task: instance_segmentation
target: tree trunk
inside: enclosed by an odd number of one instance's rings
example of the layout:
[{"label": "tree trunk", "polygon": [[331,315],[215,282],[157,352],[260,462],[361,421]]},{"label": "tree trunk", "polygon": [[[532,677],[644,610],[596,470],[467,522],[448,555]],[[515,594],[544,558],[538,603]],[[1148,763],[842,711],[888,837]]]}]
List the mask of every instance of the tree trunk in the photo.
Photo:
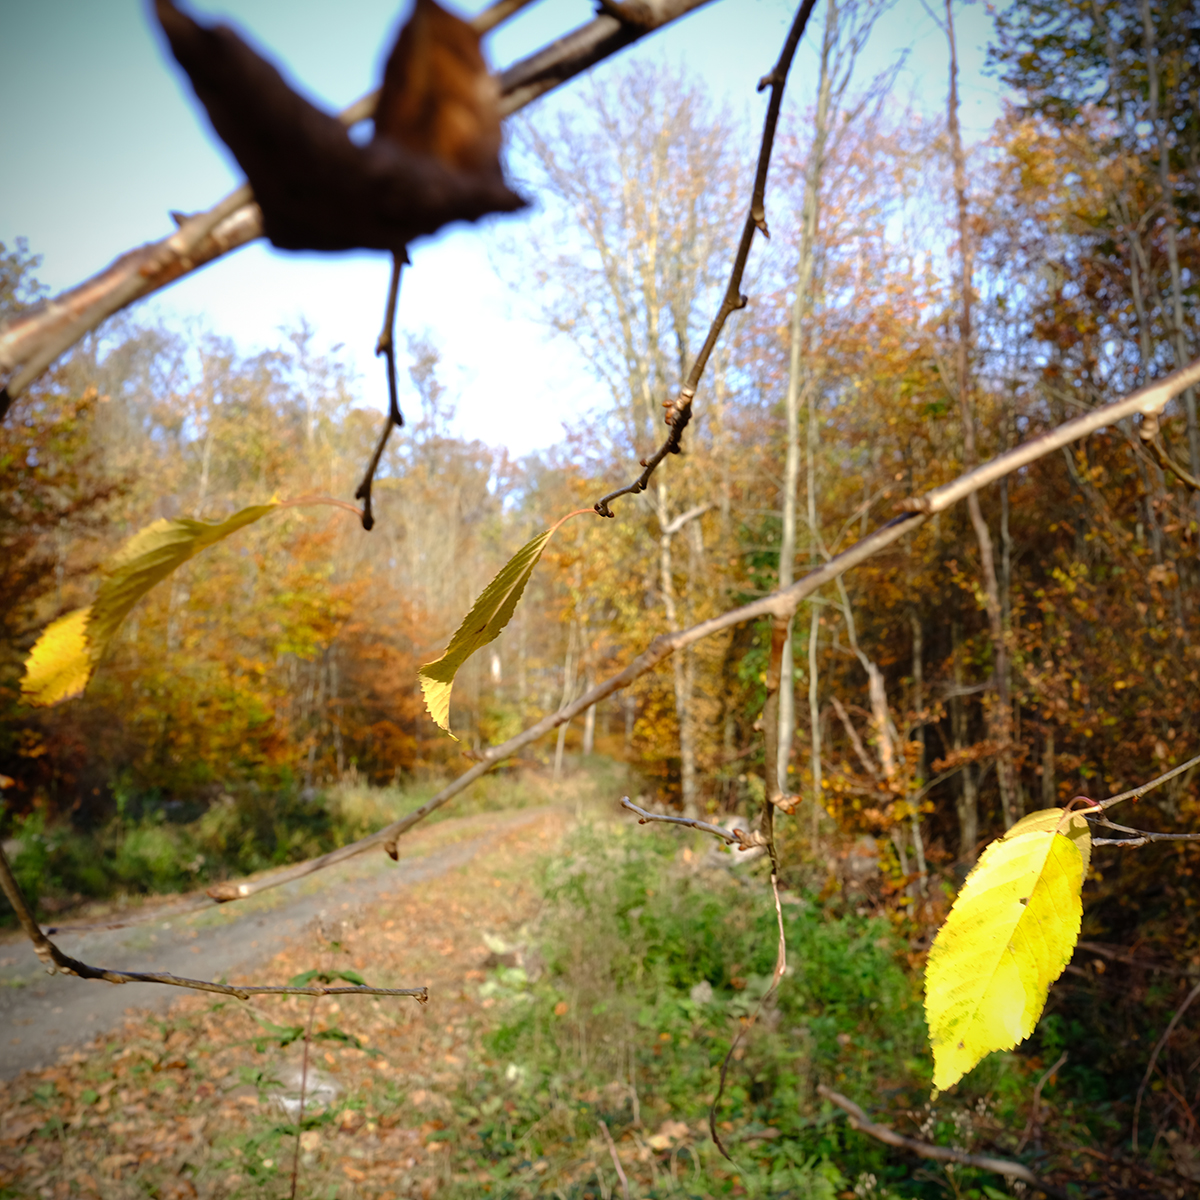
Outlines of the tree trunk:
[{"label": "tree trunk", "polygon": [[[699,816],[694,734],[691,709],[690,675],[687,660],[690,656],[690,648],[672,655],[672,666],[676,714],[679,732],[681,775],[681,796],[684,814],[690,817]],[[680,524],[668,518],[668,499],[666,485],[659,481],[656,491],[660,536],[660,589],[669,630],[678,631],[678,612],[673,577],[672,539]]]},{"label": "tree trunk", "polygon": [[[959,793],[955,803],[959,826],[959,863],[969,867],[975,862],[979,823],[977,788],[973,764],[966,764],[959,770]],[[954,691],[951,698],[950,708],[953,748],[956,753],[964,751],[967,745],[967,716],[962,694],[963,684],[961,641],[962,630],[958,622],[953,622],[951,630],[952,638],[952,664]]]},{"label": "tree trunk", "polygon": [[[989,735],[999,746],[997,772],[1005,829],[1010,828],[1020,816],[1015,788],[1011,742],[1011,708],[1008,654],[992,538],[976,492],[967,497],[968,511],[979,548],[986,610],[993,647],[995,700],[985,706]],[[977,464],[971,361],[972,325],[972,278],[973,270],[966,191],[965,157],[958,118],[957,59],[951,0],[946,0],[946,28],[950,57],[950,80],[948,106],[948,125],[952,154],[961,268],[959,337],[957,360],[958,393],[963,431],[965,467],[970,468]]]}]

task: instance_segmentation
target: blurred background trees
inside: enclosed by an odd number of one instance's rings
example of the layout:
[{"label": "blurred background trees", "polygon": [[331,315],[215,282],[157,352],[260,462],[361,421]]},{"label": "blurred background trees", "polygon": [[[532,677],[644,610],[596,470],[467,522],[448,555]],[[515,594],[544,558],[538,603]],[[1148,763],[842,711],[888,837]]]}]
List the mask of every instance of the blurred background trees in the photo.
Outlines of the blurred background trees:
[{"label": "blurred background trees", "polygon": [[[348,515],[321,508],[281,512],[190,563],[138,608],[84,699],[42,714],[20,704],[20,661],[42,626],[89,598],[93,570],[132,532],[164,514],[214,519],[271,496],[351,495],[375,435],[376,416],[357,405],[354,378],[302,325],[253,358],[201,332],[113,322],[22,399],[0,430],[1,738],[9,821],[34,810],[89,826],[134,794],[199,812],[238,788],[295,795],[350,777],[384,783],[458,768],[460,751],[423,716],[415,668],[436,656],[486,580],[532,532],[626,480],[663,433],[660,417],[717,305],[747,189],[746,129],[685,72],[641,63],[555,120],[535,116],[520,127],[516,159],[545,208],[513,253],[536,284],[547,326],[578,344],[611,397],[600,411],[575,414],[564,442],[523,462],[454,434],[434,336],[413,332],[407,357],[420,408],[386,455],[377,489],[378,527],[368,538]],[[552,546],[509,630],[458,677],[454,720],[467,751],[499,740],[623,665],[660,630],[684,627],[786,581],[891,515],[895,502],[1194,357],[1200,247],[1197,15],[1186,3],[1015,4],[999,15],[992,62],[1020,99],[956,173],[953,129],[905,109],[884,79],[856,82],[852,63],[878,6],[829,1],[816,100],[796,100],[777,148],[768,207],[775,251],[752,260],[750,305],[734,318],[711,366],[685,446],[611,522],[576,520]],[[926,923],[940,911],[927,877],[965,872],[980,846],[1025,809],[1136,784],[1192,753],[1198,736],[1197,497],[1183,475],[1200,476],[1196,397],[1190,393],[1163,418],[1161,454],[1131,425],[1112,428],[985,491],[976,514],[948,512],[812,601],[796,630],[783,753],[790,788],[809,800],[794,834],[807,847],[871,837],[883,868],[880,898]],[[627,759],[659,801],[693,812],[736,810],[763,795],[760,736],[766,627],[709,638],[577,722],[539,753],[556,773],[584,752]],[[0,316],[37,298],[36,259],[22,242],[0,252]],[[1185,776],[1146,801],[1142,822],[1196,817],[1195,781]],[[1139,879],[1142,918],[1171,910],[1170,884]],[[1115,935],[1129,919],[1115,886],[1095,918]],[[1134,878],[1143,868],[1129,855],[1115,869]]]}]

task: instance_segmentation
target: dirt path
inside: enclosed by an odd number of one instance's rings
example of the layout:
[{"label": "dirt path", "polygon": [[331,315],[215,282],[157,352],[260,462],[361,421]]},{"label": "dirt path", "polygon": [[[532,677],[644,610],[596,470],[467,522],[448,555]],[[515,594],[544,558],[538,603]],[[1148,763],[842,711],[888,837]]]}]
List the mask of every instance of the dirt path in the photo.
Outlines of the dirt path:
[{"label": "dirt path", "polygon": [[[362,914],[363,910],[390,894],[442,875],[466,864],[500,835],[544,818],[545,808],[450,819],[420,831],[401,847],[407,856],[394,864],[381,853],[368,854],[331,870],[235,904],[128,929],[59,935],[54,939],[65,952],[90,964],[131,970],[164,971],[188,977],[285,984],[286,979],[247,976],[321,921],[327,928]],[[12,940],[0,945],[0,1079],[12,1079],[22,1071],[50,1065],[63,1053],[123,1025],[128,1009],[164,1011],[187,994],[180,989],[148,984],[111,985],[58,975],[48,976],[28,943]]]}]

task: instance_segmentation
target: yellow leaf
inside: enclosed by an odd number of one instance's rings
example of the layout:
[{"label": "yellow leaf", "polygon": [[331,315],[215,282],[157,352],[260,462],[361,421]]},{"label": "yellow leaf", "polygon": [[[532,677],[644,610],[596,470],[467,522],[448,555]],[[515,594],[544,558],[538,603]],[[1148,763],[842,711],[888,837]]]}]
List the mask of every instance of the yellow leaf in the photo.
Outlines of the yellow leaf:
[{"label": "yellow leaf", "polygon": [[222,523],[213,524],[187,519],[159,520],[137,533],[104,565],[105,579],[93,604],[56,620],[41,635],[28,657],[21,691],[29,704],[46,707],[82,693],[92,673],[130,609],[155,586],[191,557],[281,506],[276,503],[245,508]]},{"label": "yellow leaf", "polygon": [[482,592],[454,635],[442,657],[421,667],[418,674],[427,708],[434,721],[449,734],[449,703],[454,680],[458,670],[473,653],[495,639],[509,622],[546,544],[561,525],[574,516],[594,510],[576,510],[562,518],[550,528],[527,542],[508,562]]},{"label": "yellow leaf", "polygon": [[83,607],[59,618],[46,628],[31,651],[26,663],[26,674],[22,682],[22,691],[26,701],[36,706],[48,706],[82,693],[90,676],[92,664],[85,632],[91,610]]},{"label": "yellow leaf", "polygon": [[1029,815],[986,849],[960,892],[932,946],[926,970],[926,1014],[935,1063],[934,1086],[948,1089],[991,1051],[1011,1049],[1031,1033],[1044,1008],[1049,988],[1070,961],[1081,929],[1081,886],[1090,858],[1090,832],[1083,817],[1052,808]]},{"label": "yellow leaf", "polygon": [[496,638],[510,620],[544,548],[557,525],[533,538],[514,555],[482,592],[453,636],[446,650],[440,658],[420,668],[419,677],[428,711],[436,723],[449,733],[449,703],[454,680],[458,669],[475,652]]},{"label": "yellow leaf", "polygon": [[204,550],[276,509],[277,503],[247,507],[218,525],[189,519],[161,519],[143,529],[121,547],[103,568],[106,578],[94,603],[87,631],[88,640],[93,650],[93,666],[98,661],[122,622],[137,602],[182,564]]}]

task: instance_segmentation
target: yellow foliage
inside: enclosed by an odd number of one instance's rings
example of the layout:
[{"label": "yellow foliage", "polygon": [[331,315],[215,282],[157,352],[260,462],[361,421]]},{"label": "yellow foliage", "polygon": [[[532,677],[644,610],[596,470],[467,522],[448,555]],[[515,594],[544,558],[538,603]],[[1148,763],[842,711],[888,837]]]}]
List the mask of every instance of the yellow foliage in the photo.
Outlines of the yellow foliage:
[{"label": "yellow foliage", "polygon": [[245,508],[222,523],[213,524],[187,519],[161,519],[141,530],[120,548],[104,567],[105,579],[93,604],[56,620],[43,633],[30,653],[22,686],[23,697],[34,706],[48,706],[83,693],[92,672],[132,607],[185,561],[277,508],[274,503]]},{"label": "yellow foliage", "polygon": [[939,1090],[951,1086],[993,1050],[1010,1049],[1030,1035],[1044,1008],[1049,988],[1070,960],[1081,930],[1081,886],[1090,857],[1090,833],[1084,818],[1052,808],[1027,816],[987,849],[967,879],[932,946],[926,971],[926,1014],[935,1063],[934,1084]]},{"label": "yellow foliage", "polygon": [[547,543],[558,528],[575,513],[571,513],[525,544],[505,565],[486,587],[461,623],[441,657],[421,667],[419,677],[428,713],[440,727],[449,733],[449,704],[454,680],[458,670],[472,654],[495,639],[509,622]]},{"label": "yellow foliage", "polygon": [[89,679],[92,667],[86,634],[91,608],[83,608],[71,612],[59,618],[46,628],[31,651],[26,663],[26,675],[21,685],[25,700],[36,706],[49,706],[82,693]]}]

